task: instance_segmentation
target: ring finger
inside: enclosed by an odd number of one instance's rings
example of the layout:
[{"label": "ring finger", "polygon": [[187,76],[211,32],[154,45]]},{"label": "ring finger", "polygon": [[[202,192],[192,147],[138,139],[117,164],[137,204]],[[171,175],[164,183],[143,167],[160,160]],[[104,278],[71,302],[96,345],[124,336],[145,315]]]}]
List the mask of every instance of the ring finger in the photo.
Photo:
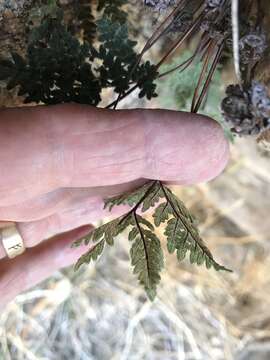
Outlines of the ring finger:
[{"label": "ring finger", "polygon": [[[84,225],[91,224],[111,215],[121,215],[126,211],[126,207],[122,206],[117,208],[112,212],[104,209],[104,200],[100,197],[89,197],[91,198],[79,199],[76,203],[72,204],[65,210],[61,212],[53,214],[43,219],[37,221],[17,223],[17,228],[22,237],[26,248],[30,248],[36,246],[41,242],[58,234],[66,232]],[[3,246],[2,242],[0,242],[0,259],[6,257],[6,253]]]},{"label": "ring finger", "polygon": [[92,229],[88,226],[82,228],[76,229],[68,233],[63,234],[49,241],[48,245],[42,244],[31,249],[15,259],[2,259],[0,262],[0,312],[7,303],[11,300],[19,293],[35,285],[43,280],[59,269],[73,264],[86,250],[84,246],[74,249],[70,248],[71,243],[83,236],[84,236]]}]

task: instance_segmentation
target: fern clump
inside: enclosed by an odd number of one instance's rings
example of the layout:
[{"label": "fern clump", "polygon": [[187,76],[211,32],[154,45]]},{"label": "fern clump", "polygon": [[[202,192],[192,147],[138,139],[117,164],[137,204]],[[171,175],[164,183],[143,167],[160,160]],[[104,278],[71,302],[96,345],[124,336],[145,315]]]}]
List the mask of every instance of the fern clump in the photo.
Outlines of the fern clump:
[{"label": "fern clump", "polygon": [[139,96],[149,99],[156,96],[156,86],[154,82],[158,73],[154,66],[148,61],[140,64],[136,71],[132,70],[137,61],[138,56],[134,49],[137,43],[129,38],[127,23],[114,22],[113,17],[105,16],[96,22],[98,46],[85,41],[81,42],[68,29],[64,21],[62,12],[58,10],[54,16],[45,17],[39,26],[33,29],[30,35],[26,56],[22,57],[17,53],[13,53],[10,59],[0,59],[0,80],[8,80],[7,88],[12,89],[17,86],[19,88],[18,95],[25,97],[25,103],[36,102],[34,103],[55,104],[73,102],[97,106],[100,102],[102,90],[106,88],[112,88],[115,93],[122,94],[135,87],[140,89]]}]

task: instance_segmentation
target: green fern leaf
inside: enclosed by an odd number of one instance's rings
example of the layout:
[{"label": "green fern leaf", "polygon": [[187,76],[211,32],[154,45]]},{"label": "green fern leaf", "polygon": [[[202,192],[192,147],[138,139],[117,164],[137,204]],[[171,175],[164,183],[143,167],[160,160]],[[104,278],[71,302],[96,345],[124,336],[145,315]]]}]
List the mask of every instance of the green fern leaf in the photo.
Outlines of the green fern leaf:
[{"label": "green fern leaf", "polygon": [[135,227],[133,227],[131,231],[129,233],[128,237],[129,241],[132,241],[136,239],[137,235],[139,235],[139,230]]},{"label": "green fern leaf", "polygon": [[173,210],[171,206],[168,202],[160,204],[156,209],[153,215],[155,226],[158,227],[163,223],[166,222],[173,213]]},{"label": "green fern leaf", "polygon": [[167,198],[169,203],[176,213],[181,217],[183,217],[190,221],[192,223],[194,222],[194,218],[193,217],[182,201],[168,188],[163,186],[163,188],[165,195]]},{"label": "green fern leaf", "polygon": [[72,245],[72,247],[77,247],[84,244],[84,245],[88,245],[91,241],[95,243],[101,240],[105,240],[106,243],[111,246],[113,245],[113,241],[114,237],[120,233],[119,219],[116,219],[112,221],[102,225],[99,227],[91,231],[88,235],[83,237],[83,238],[76,240]]},{"label": "green fern leaf", "polygon": [[91,248],[88,252],[81,256],[75,265],[75,271],[76,271],[84,264],[88,264],[92,261],[96,261],[101,255],[104,249],[105,245],[105,240],[102,240]]},{"label": "green fern leaf", "polygon": [[93,236],[93,231],[95,230],[92,230],[89,234],[79,239],[72,243],[71,247],[74,248],[76,248],[82,245],[89,245],[90,241],[91,241]]},{"label": "green fern leaf", "polygon": [[146,196],[143,202],[142,211],[143,212],[145,212],[152,208],[157,204],[160,199],[164,197],[164,195],[160,186],[159,182],[155,182],[154,185],[155,186],[151,189],[151,193],[148,194],[148,196]]},{"label": "green fern leaf", "polygon": [[104,201],[104,209],[109,208],[110,212],[115,206],[124,205],[135,206],[139,203],[148,195],[152,194],[153,191],[154,193],[155,183],[157,182],[148,182],[148,183],[135,190],[131,192],[128,192],[122,195],[110,198]]},{"label": "green fern leaf", "polygon": [[164,234],[167,238],[167,246],[169,253],[174,253],[174,252],[181,244],[181,243],[185,241],[187,236],[187,232],[183,226],[179,218],[173,218],[168,221]]},{"label": "green fern leaf", "polygon": [[164,265],[163,254],[159,239],[157,237],[151,230],[145,229],[139,225],[139,221],[140,220],[136,219],[137,232],[133,228],[128,236],[133,243],[130,252],[131,261],[133,268],[134,266],[133,272],[138,275],[138,279],[141,285],[143,285],[148,296],[151,301],[153,301],[156,295],[156,290],[157,286],[160,281],[160,273]]},{"label": "green fern leaf", "polygon": [[194,218],[190,214],[182,202],[168,189],[162,186],[167,201],[173,210],[173,218],[168,221],[164,233],[167,238],[167,246],[169,253],[173,253],[177,250],[177,257],[179,261],[183,260],[186,256],[188,251],[190,252],[190,263],[200,265],[205,264],[208,269],[212,267],[217,271],[221,270],[232,271],[217,263],[214,259],[210,251],[205,244],[199,234],[199,232],[194,222]]},{"label": "green fern leaf", "polygon": [[136,214],[139,223],[148,227],[150,229],[148,230],[155,231],[155,229],[151,222],[150,222],[141,216],[137,214],[137,216]]},{"label": "green fern leaf", "polygon": [[118,196],[105,200],[104,208],[109,208],[110,211],[116,206],[123,205],[136,206],[136,210],[139,206],[137,205],[142,205],[142,212],[145,212],[156,205],[160,199],[164,197],[161,187],[157,181],[153,181],[146,184],[140,188],[132,192],[124,194],[125,195]]}]

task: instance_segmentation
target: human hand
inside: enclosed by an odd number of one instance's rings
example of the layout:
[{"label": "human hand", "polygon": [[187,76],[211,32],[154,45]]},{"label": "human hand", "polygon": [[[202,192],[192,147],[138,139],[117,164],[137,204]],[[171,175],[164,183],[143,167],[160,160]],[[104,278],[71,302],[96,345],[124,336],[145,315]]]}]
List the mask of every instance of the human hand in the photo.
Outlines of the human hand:
[{"label": "human hand", "polygon": [[[177,184],[190,184],[210,180],[222,171],[228,160],[228,144],[219,125],[209,118],[193,114],[161,110],[125,110],[117,111],[97,109],[84,105],[62,105],[8,109],[0,111],[0,220],[15,222],[27,248],[24,254],[11,260],[7,258],[2,244],[0,244],[0,309],[18,294],[41,281],[58,269],[73,264],[86,249],[82,247],[75,249],[69,248],[72,242],[88,233],[91,229],[90,224],[109,215],[108,211],[103,209],[103,199],[137,187],[148,179],[154,179]],[[126,209],[120,207],[113,211],[112,215],[121,215]]]}]

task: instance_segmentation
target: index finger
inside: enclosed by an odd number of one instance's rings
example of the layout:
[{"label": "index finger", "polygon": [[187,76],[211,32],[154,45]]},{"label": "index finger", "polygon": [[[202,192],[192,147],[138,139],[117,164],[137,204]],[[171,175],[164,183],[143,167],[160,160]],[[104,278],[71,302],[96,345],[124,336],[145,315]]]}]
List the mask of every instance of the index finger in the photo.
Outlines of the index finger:
[{"label": "index finger", "polygon": [[216,122],[204,116],[181,112],[162,110],[124,110],[118,111],[98,109],[88,106],[74,104],[2,110],[0,115],[0,195],[2,207],[12,205],[52,191],[58,188],[107,186],[129,182],[140,178],[161,180],[184,184],[200,182],[211,179],[222,171],[228,159],[228,145],[221,128]]}]

